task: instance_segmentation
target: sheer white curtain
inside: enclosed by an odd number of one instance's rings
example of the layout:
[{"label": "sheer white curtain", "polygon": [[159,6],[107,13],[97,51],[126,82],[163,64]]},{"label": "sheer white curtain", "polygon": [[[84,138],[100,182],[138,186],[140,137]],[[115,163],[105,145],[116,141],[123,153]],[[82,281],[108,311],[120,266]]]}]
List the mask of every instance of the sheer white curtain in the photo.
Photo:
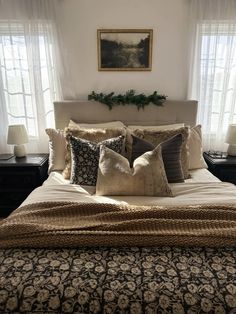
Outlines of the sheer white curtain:
[{"label": "sheer white curtain", "polygon": [[55,20],[55,1],[49,0],[0,0],[0,153],[9,151],[9,147],[6,143],[6,136],[8,124],[24,124],[28,130],[30,141],[27,148],[28,152],[43,152],[47,151],[48,147],[47,139],[45,133],[45,127],[54,127],[53,104],[53,100],[60,98],[60,86],[58,76],[59,53]]},{"label": "sheer white curtain", "polygon": [[191,34],[192,41],[191,68],[189,90],[189,98],[196,99],[199,101],[198,122],[202,124],[203,136],[203,145],[205,150],[211,149],[216,150],[225,150],[226,147],[224,142],[226,133],[229,123],[236,123],[236,0],[191,0],[191,19],[192,23]]}]

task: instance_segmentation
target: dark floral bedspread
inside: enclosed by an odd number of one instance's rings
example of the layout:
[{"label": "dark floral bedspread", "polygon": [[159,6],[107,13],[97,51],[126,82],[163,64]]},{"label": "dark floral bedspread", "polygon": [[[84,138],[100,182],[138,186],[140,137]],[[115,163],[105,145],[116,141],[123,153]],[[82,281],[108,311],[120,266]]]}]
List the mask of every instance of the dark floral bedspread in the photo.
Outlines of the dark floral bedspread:
[{"label": "dark floral bedspread", "polygon": [[236,313],[236,249],[230,248],[173,248],[169,247],[135,248],[89,248],[52,250],[48,249],[16,249],[0,250],[0,313],[121,313],[177,313]]}]

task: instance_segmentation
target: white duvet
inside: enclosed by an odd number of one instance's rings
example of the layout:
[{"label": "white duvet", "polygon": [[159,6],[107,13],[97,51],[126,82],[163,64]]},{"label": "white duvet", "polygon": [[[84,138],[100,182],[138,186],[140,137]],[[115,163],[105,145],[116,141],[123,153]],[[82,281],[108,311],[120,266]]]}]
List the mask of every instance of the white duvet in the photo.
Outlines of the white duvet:
[{"label": "white duvet", "polygon": [[124,196],[95,196],[95,187],[88,187],[69,184],[69,181],[63,178],[60,172],[52,172],[49,177],[44,183],[42,187],[35,189],[22,204],[21,206],[37,202],[48,201],[73,201],[99,203],[118,203],[138,205],[184,205],[207,204],[229,204],[236,203],[236,186],[229,183],[222,182],[215,177],[206,169],[200,169],[191,172],[191,179],[186,180],[184,183],[170,184],[174,197]]}]

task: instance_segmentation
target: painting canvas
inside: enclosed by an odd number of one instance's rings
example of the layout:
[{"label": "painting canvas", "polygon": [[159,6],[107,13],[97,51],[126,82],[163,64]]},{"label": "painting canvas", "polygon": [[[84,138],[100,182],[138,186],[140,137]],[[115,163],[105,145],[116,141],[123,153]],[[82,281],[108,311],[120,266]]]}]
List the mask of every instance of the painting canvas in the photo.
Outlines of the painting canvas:
[{"label": "painting canvas", "polygon": [[151,71],[152,44],[152,35],[153,31],[150,29],[139,29],[109,30],[99,29],[98,32],[98,69],[101,71]]}]

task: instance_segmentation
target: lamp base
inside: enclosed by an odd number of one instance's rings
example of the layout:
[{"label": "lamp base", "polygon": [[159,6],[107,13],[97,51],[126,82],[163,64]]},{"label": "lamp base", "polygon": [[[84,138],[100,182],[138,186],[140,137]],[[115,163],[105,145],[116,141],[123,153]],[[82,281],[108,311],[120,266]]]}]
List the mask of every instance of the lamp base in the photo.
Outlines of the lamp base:
[{"label": "lamp base", "polygon": [[229,144],[228,149],[227,151],[228,155],[232,156],[236,156],[236,145],[230,145]]},{"label": "lamp base", "polygon": [[14,148],[14,153],[15,157],[21,158],[19,157],[24,157],[26,156],[26,152],[25,145],[23,144],[21,145],[15,145]]}]

